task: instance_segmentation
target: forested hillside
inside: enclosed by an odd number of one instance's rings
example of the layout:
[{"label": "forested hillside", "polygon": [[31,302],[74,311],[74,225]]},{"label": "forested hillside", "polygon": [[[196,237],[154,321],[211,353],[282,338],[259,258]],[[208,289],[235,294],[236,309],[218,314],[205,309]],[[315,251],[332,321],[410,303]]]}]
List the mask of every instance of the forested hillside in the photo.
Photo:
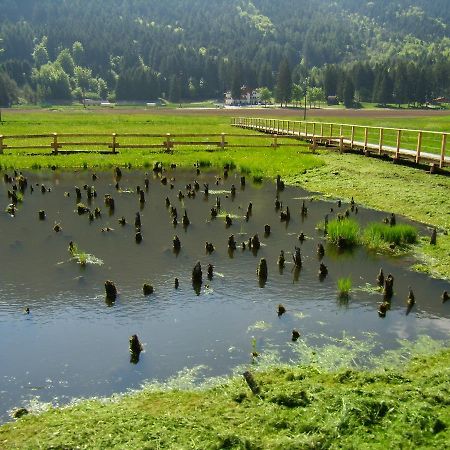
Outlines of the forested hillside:
[{"label": "forested hillside", "polygon": [[163,0],[0,0],[0,103],[8,104],[21,98],[25,101],[60,100],[80,99],[84,97],[124,100],[153,100],[163,96],[174,101],[223,97],[223,92],[235,85],[274,88],[280,63],[285,59],[289,62],[294,82],[301,83],[308,77],[311,85],[322,86],[328,95],[339,94],[343,97],[346,80],[349,76],[359,100],[371,100],[376,94],[375,82],[386,84],[389,96],[394,100],[398,87],[399,72],[404,82],[422,80],[424,85],[419,102],[430,97],[447,95],[450,88],[450,10],[448,0],[334,0]]}]

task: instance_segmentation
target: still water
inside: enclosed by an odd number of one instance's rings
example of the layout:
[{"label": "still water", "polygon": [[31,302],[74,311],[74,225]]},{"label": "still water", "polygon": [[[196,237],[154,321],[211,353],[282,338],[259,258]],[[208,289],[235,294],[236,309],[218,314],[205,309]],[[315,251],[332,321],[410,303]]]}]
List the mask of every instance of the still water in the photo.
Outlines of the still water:
[{"label": "still water", "polygon": [[[388,257],[358,248],[352,252],[340,253],[325,245],[324,261],[330,273],[322,282],[318,277],[319,261],[316,250],[324,235],[315,226],[325,218],[346,210],[349,205],[318,199],[302,189],[287,186],[279,195],[284,207],[289,206],[292,220],[283,223],[274,207],[276,191],[274,181],[241,187],[239,174],[231,172],[227,179],[216,180],[216,174],[174,169],[163,174],[168,180],[167,185],[161,184],[161,176],[148,172],[149,186],[142,205],[135,187],[144,188],[145,172],[124,170],[117,189],[114,171],[98,173],[95,182],[90,171],[63,173],[56,171],[26,173],[28,186],[14,218],[3,211],[10,202],[6,193],[13,185],[4,182],[0,191],[0,370],[0,421],[8,420],[7,410],[36,398],[44,402],[65,403],[76,397],[102,396],[138,387],[147,379],[164,380],[186,367],[204,365],[208,376],[227,374],[237,365],[250,362],[253,336],[259,353],[268,346],[277,348],[285,361],[291,359],[290,342],[292,329],[300,330],[301,338],[311,335],[341,337],[344,333],[367,340],[366,332],[375,333],[381,349],[396,347],[398,338],[409,339],[425,334],[437,339],[447,339],[450,328],[450,304],[442,304],[440,297],[450,284],[409,271],[412,259]],[[395,277],[393,306],[384,319],[378,317],[377,308],[382,294],[354,289],[347,304],[338,301],[336,284],[339,277],[351,276],[354,288],[374,285],[380,267]],[[69,241],[103,261],[102,265],[79,266],[68,252]],[[75,185],[81,188],[83,202],[93,210],[99,206],[102,215],[90,223],[88,215],[77,215]],[[133,333],[138,335],[145,348],[137,365],[129,362],[128,339]],[[361,224],[381,220],[388,214],[360,208],[355,216]],[[203,284],[198,296],[191,283],[192,268],[198,260],[203,266]],[[112,279],[120,292],[113,306],[105,302],[104,283]],[[223,214],[212,221],[210,212],[219,196],[222,211],[231,214],[233,224],[227,229]],[[259,233],[262,245],[257,253],[240,249],[240,243]],[[268,260],[268,281],[262,285],[255,272],[262,256]],[[200,187],[195,198],[178,198],[179,190],[186,194],[186,185],[198,180]],[[295,246],[301,247],[303,266],[300,272],[293,271],[292,256]],[[135,241],[134,217],[140,211],[143,241],[139,244]],[[406,315],[408,285],[415,291],[416,304],[410,314]],[[178,212],[179,224],[175,227],[165,200],[167,196]],[[116,210],[111,215],[104,203],[104,194],[112,194]],[[276,261],[281,250],[286,252],[287,267],[280,272]],[[235,252],[228,252],[227,241],[233,233],[239,246]],[[95,186],[97,197],[88,202],[84,185]],[[143,282],[153,284],[155,292],[146,298],[142,293]],[[175,255],[171,244],[175,234],[181,239],[181,251]],[[205,275],[208,263],[214,266],[214,277],[209,281]],[[185,209],[191,222],[186,229],[180,223]],[[215,251],[209,255],[205,250],[205,241],[214,243]],[[288,312],[278,318],[277,307],[281,302]],[[248,221],[244,218],[250,201],[254,207]],[[300,212],[304,200],[309,211],[302,219]],[[38,210],[45,210],[46,220],[38,220]],[[265,237],[264,224],[271,225],[271,234]],[[57,234],[52,228],[58,222],[63,230]],[[297,237],[302,231],[307,239],[301,244]],[[123,227],[117,220],[123,216],[128,223]],[[237,187],[235,197],[229,193],[233,184]],[[209,196],[203,193],[205,183],[209,184]],[[180,280],[179,289],[174,288],[175,276]]]}]

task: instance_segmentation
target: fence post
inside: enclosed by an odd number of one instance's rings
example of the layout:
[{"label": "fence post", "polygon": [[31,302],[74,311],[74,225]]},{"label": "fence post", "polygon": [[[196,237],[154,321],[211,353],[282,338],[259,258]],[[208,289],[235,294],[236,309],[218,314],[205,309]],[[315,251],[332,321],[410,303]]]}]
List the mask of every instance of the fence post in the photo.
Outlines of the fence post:
[{"label": "fence post", "polygon": [[112,153],[116,153],[117,142],[116,141],[117,134],[115,133],[113,133],[112,136]]},{"label": "fence post", "polygon": [[333,137],[333,124],[330,124],[330,137]]},{"label": "fence post", "polygon": [[307,139],[308,135],[308,122],[305,122],[305,136]]},{"label": "fence post", "polygon": [[168,133],[166,135],[166,140],[165,145],[167,153],[168,152],[170,152],[172,145],[173,145],[171,141],[171,135],[172,134]]},{"label": "fence post", "polygon": [[274,134],[272,146],[276,149],[278,146],[277,139],[278,135],[276,134]]},{"label": "fence post", "polygon": [[316,134],[316,122],[313,122],[313,138]]},{"label": "fence post", "polygon": [[441,154],[440,163],[440,168],[442,168],[444,167],[445,157],[446,148],[447,138],[447,134],[444,133],[442,136]]},{"label": "fence post", "polygon": [[3,142],[4,136],[2,135],[0,135],[0,154],[3,154],[3,148],[4,150]]},{"label": "fence post", "polygon": [[340,125],[340,129],[339,134],[341,136],[345,135],[343,133],[343,125]]},{"label": "fence post", "polygon": [[368,127],[365,127],[364,148],[365,152],[367,150],[368,140]]},{"label": "fence post", "polygon": [[221,133],[221,143],[220,145],[222,149],[224,149],[226,144],[225,143],[225,133]]},{"label": "fence post", "polygon": [[383,145],[384,133],[384,129],[382,128],[380,128],[379,139],[379,150],[378,152],[380,156],[382,153]]},{"label": "fence post", "polygon": [[320,134],[323,138],[323,122],[320,126]]},{"label": "fence post", "polygon": [[401,138],[402,132],[399,128],[399,130],[397,130],[397,141],[396,148],[395,159],[398,159],[400,154]]},{"label": "fence post", "polygon": [[57,133],[53,133],[53,141],[51,145],[52,149],[53,147],[52,153],[54,154],[58,154],[58,144]]},{"label": "fence post", "polygon": [[422,131],[419,131],[418,135],[417,146],[416,163],[417,164],[418,164],[420,160],[420,156],[422,144],[422,139],[423,135]]},{"label": "fence post", "polygon": [[353,151],[354,144],[355,130],[355,126],[352,126],[351,129],[351,148]]},{"label": "fence post", "polygon": [[344,138],[341,134],[340,139],[340,145],[339,143],[340,147],[339,145],[340,153],[342,154],[344,150]]}]

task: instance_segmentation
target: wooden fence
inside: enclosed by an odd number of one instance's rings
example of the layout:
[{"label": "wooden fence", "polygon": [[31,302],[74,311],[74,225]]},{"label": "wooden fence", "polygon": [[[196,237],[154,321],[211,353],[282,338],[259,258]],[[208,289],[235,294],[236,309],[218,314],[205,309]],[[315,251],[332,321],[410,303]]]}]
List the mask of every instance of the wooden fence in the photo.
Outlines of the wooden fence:
[{"label": "wooden fence", "polygon": [[288,135],[312,142],[314,146],[318,143],[338,147],[343,151],[347,149],[358,149],[363,150],[367,153],[373,152],[379,155],[388,155],[395,159],[409,159],[416,163],[425,162],[438,165],[442,168],[450,165],[450,149],[448,144],[450,132],[440,132],[423,130],[405,129],[334,123],[284,120],[280,119],[235,117],[232,121],[232,126],[259,131],[263,133]]},{"label": "wooden fence", "polygon": [[[49,134],[19,135],[0,135],[0,154],[15,152],[37,152],[44,155],[47,148],[51,154],[96,152],[100,153],[113,154],[117,153],[122,149],[160,149],[167,152],[172,152],[177,147],[205,146],[216,149],[235,148],[274,148],[300,145],[298,137],[288,134],[274,134],[270,135],[254,134],[223,133],[217,134],[157,134],[117,133],[107,134],[103,133],[93,134],[63,134],[53,133]],[[265,141],[270,141],[267,145]]]}]

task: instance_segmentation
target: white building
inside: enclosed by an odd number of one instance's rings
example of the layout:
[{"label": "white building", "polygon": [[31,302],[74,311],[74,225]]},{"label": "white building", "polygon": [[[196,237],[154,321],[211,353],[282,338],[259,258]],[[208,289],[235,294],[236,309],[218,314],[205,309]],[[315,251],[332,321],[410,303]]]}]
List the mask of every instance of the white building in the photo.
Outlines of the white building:
[{"label": "white building", "polygon": [[252,90],[244,86],[241,89],[241,96],[239,99],[233,98],[230,91],[225,93],[225,106],[240,106],[257,105],[261,103],[261,96],[260,91],[256,89]]}]

